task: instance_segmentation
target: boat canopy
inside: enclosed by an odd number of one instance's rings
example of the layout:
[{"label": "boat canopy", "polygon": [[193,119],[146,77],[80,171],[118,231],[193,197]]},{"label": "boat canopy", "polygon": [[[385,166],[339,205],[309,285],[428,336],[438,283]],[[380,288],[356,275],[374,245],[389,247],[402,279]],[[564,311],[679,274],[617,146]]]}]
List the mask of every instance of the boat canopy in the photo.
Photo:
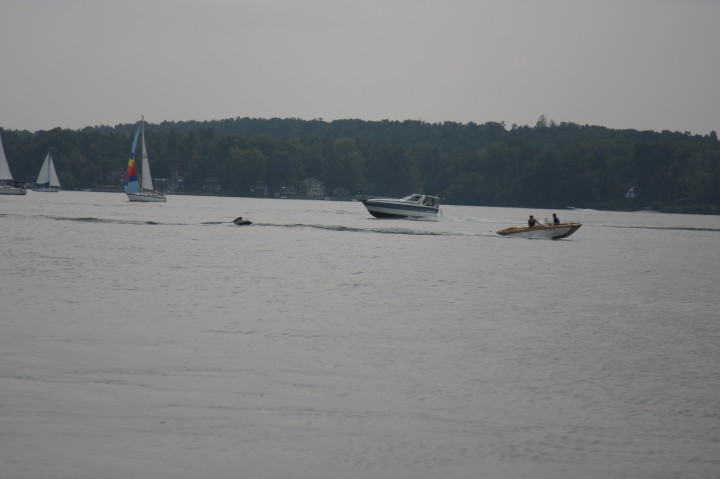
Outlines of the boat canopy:
[{"label": "boat canopy", "polygon": [[427,205],[425,206],[438,207],[439,205],[439,198],[434,196],[418,194],[411,194],[401,199],[401,201],[417,203]]}]

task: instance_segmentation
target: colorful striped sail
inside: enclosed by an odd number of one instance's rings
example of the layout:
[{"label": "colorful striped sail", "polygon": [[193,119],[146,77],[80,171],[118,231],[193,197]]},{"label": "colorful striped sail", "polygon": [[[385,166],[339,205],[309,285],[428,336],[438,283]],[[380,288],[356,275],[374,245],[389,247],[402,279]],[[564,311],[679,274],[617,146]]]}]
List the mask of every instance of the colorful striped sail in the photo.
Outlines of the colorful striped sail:
[{"label": "colorful striped sail", "polygon": [[140,183],[138,179],[135,158],[135,152],[141,128],[139,125],[132,144],[132,147],[125,176],[125,192],[133,194],[141,191]]}]

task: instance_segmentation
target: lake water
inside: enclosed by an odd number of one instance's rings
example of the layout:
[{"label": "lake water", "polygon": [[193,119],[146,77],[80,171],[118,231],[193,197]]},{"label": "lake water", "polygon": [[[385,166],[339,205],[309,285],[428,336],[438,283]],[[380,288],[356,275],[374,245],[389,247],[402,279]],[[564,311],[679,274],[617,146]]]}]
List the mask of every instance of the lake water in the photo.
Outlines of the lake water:
[{"label": "lake water", "polygon": [[[61,192],[56,194],[29,192],[26,197],[0,197],[0,243],[3,249],[0,302],[0,476],[4,479],[248,478],[252,479],[425,478],[712,478],[720,476],[720,216],[443,206],[443,217],[431,220],[379,220],[371,217],[361,203],[182,196],[170,196],[166,204],[130,204],[123,193]],[[554,241],[499,237],[494,231],[523,223],[529,214],[548,218],[554,211],[564,220],[580,220],[584,226],[569,239]],[[234,226],[227,222],[240,215],[253,220],[252,226]]]}]

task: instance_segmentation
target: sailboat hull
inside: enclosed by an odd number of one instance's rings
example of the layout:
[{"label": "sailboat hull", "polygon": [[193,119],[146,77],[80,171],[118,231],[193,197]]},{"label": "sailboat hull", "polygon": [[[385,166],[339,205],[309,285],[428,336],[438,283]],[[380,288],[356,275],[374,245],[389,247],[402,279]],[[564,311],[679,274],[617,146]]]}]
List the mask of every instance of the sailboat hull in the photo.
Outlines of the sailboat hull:
[{"label": "sailboat hull", "polygon": [[50,186],[46,187],[38,187],[33,188],[31,189],[35,192],[59,192],[61,188],[59,187],[55,187]]},{"label": "sailboat hull", "polygon": [[6,184],[0,184],[0,195],[27,195],[26,189]]},{"label": "sailboat hull", "polygon": [[158,193],[125,193],[128,197],[129,201],[144,202],[166,202],[167,198],[163,195]]}]

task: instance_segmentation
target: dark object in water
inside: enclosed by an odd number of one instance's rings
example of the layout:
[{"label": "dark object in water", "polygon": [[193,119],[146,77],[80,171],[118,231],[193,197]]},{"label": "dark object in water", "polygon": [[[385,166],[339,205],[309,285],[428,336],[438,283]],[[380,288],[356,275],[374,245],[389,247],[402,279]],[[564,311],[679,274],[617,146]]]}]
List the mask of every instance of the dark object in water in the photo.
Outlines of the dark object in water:
[{"label": "dark object in water", "polygon": [[241,217],[239,217],[234,220],[233,219],[233,224],[238,225],[248,225],[253,223],[249,220],[244,219]]}]

